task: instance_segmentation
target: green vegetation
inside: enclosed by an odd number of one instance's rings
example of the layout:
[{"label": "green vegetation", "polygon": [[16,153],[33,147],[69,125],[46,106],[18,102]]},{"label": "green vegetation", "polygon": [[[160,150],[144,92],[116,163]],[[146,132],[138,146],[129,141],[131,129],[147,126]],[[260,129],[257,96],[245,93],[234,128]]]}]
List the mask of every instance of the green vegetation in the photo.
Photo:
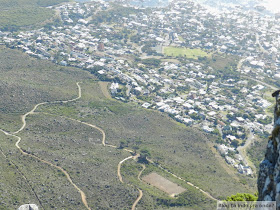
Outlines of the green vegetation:
[{"label": "green vegetation", "polygon": [[146,149],[142,149],[140,150],[140,154],[139,161],[142,162],[147,163],[148,162],[147,159],[148,158],[152,157],[151,156],[151,154],[149,150],[145,148]]},{"label": "green vegetation", "polygon": [[[2,46],[0,49],[0,91],[1,89],[0,127],[8,131],[13,131],[19,127],[21,123],[20,116],[32,109],[35,104],[45,101],[53,101],[63,99],[68,99],[76,96],[77,92],[77,88],[75,85],[76,80],[73,79],[76,77],[81,79],[89,77],[87,73],[82,71],[78,71],[74,68],[66,68],[54,65],[49,62],[32,58],[17,50],[11,50]],[[67,103],[67,110],[71,109],[71,105]],[[60,78],[69,78],[62,81]],[[60,108],[54,105],[58,110]]]},{"label": "green vegetation", "polygon": [[135,14],[138,10],[131,7],[125,7],[112,3],[114,5],[112,10],[104,11],[100,12],[96,15],[95,15],[91,22],[91,23],[98,24],[105,22],[108,23],[113,23],[117,22],[123,18],[123,17],[127,17],[131,14]]},{"label": "green vegetation", "polygon": [[267,125],[271,123],[272,121],[272,117],[267,116],[267,117],[263,119],[259,118],[257,121],[262,124]]},{"label": "green vegetation", "polygon": [[[235,70],[237,70],[237,66],[240,59],[240,57],[232,55],[229,55],[217,53],[213,53],[211,56],[206,59],[200,61],[202,62],[207,66],[212,68],[213,70],[212,72],[216,77],[226,79],[224,80],[231,79],[239,79],[240,77],[240,72]],[[228,91],[229,95],[236,94],[236,95],[241,93],[239,92],[237,88],[233,88],[232,90]]]},{"label": "green vegetation", "polygon": [[272,137],[275,141],[275,138],[279,135],[280,129],[280,125],[276,125],[276,128],[275,126],[272,132]]},{"label": "green vegetation", "polygon": [[181,48],[177,47],[165,47],[164,49],[164,53],[166,56],[179,57],[184,57],[192,59],[198,59],[200,57],[206,57],[210,56],[209,54],[205,52],[200,49]]},{"label": "green vegetation", "polygon": [[183,38],[180,36],[178,37],[181,42],[184,42],[185,41],[184,38]]},{"label": "green vegetation", "polygon": [[186,191],[179,195],[177,199],[170,199],[172,198],[164,199],[157,199],[157,204],[161,206],[172,207],[182,207],[187,206],[194,209],[200,209],[201,207],[201,203],[205,203],[209,204],[207,206],[204,204],[206,207],[210,208],[211,203],[210,203],[209,199],[206,199],[203,195],[202,197],[201,193],[193,188],[190,188]]},{"label": "green vegetation", "polygon": [[53,17],[54,13],[51,9],[43,8],[49,6],[63,2],[67,1],[69,0],[0,0],[0,30],[5,31],[15,31],[19,30],[23,26],[32,26],[37,25],[47,20],[49,20]]},{"label": "green vegetation", "polygon": [[[217,162],[215,156],[211,151],[206,143],[208,140],[198,131],[177,124],[166,116],[155,111],[142,109],[136,105],[120,103],[118,101],[101,98],[95,96],[99,91],[97,84],[83,83],[83,92],[92,94],[82,98],[79,102],[74,104],[79,114],[72,113],[71,117],[76,118],[80,118],[83,120],[97,125],[105,130],[108,143],[118,146],[126,139],[126,146],[141,152],[142,149],[149,148],[151,159],[156,160],[170,170],[195,184],[205,190],[210,192],[215,196],[223,198],[224,192],[229,188],[231,194],[239,192],[240,188],[244,188],[243,184],[240,186],[241,174],[239,179],[239,175],[234,177],[229,176]],[[63,114],[53,110],[50,104],[39,109],[40,111],[49,112],[58,115]],[[250,188],[243,191],[252,192],[254,179],[248,179],[247,181]],[[204,174],[199,176],[196,174]],[[207,176],[207,179],[202,178]],[[185,170],[187,168],[190,170]]]},{"label": "green vegetation", "polygon": [[[0,197],[0,209],[12,209],[13,206],[15,210],[19,204],[23,203],[26,199],[32,202],[37,202],[30,192],[31,190],[27,182],[24,182],[19,172],[18,172],[16,167],[0,153],[1,179],[1,183],[0,188],[1,192]],[[8,139],[1,132],[0,137],[2,139],[7,139],[7,141],[8,142],[1,143],[1,146],[0,150],[1,152],[7,148],[4,146],[12,143],[12,139]]]},{"label": "green vegetation", "polygon": [[215,53],[206,61],[208,65],[214,69],[219,70],[228,70],[232,69],[236,70],[237,64],[240,58],[237,56],[230,55],[230,56],[225,54]]},{"label": "green vegetation", "polygon": [[[44,114],[39,114],[29,118],[29,123],[24,131],[21,135],[23,138],[22,146],[27,150],[29,149],[31,153],[39,156],[45,160],[52,162],[61,166],[70,173],[73,180],[86,194],[89,205],[99,209],[104,208],[104,203],[108,202],[112,207],[119,206],[119,209],[125,208],[129,208],[132,204],[137,194],[132,188],[121,183],[116,175],[116,167],[121,159],[122,160],[130,154],[118,149],[113,149],[109,147],[104,147],[101,143],[102,136],[99,131],[83,124],[61,117]],[[68,194],[70,198],[74,198],[76,202],[80,200],[80,196],[75,196],[76,191],[74,188],[69,190]],[[48,201],[48,192],[42,194],[46,199],[46,204],[53,201]],[[56,206],[60,206],[58,199],[55,198]],[[62,173],[58,171],[57,175],[63,177]],[[69,201],[64,199],[70,209]],[[40,139],[37,139],[38,132],[40,132]],[[61,193],[55,192],[57,196]],[[59,188],[64,188],[61,184]]]},{"label": "green vegetation", "polygon": [[[101,133],[97,130],[73,121],[60,117],[41,113],[36,115],[32,115],[27,118],[27,128],[19,134],[22,138],[21,146],[26,151],[62,167],[68,172],[73,180],[86,194],[88,198],[89,205],[98,208],[119,206],[128,209],[138,195],[132,188],[121,184],[116,175],[116,167],[119,161],[127,157],[128,153],[119,150],[103,147],[101,143]],[[98,83],[89,78],[89,74],[82,70],[71,68],[62,68],[46,61],[37,60],[29,57],[16,50],[11,50],[1,47],[0,51],[1,75],[0,81],[1,99],[0,113],[1,123],[0,127],[10,132],[17,130],[22,124],[20,116],[33,108],[35,104],[45,101],[65,100],[77,97],[76,81],[90,81],[96,85],[96,90],[84,91],[83,97],[93,96],[97,100],[104,97],[99,87]],[[31,158],[22,155],[15,146],[16,138],[6,136],[0,133],[1,141],[0,148],[7,157],[6,161],[0,152],[1,183],[0,188],[1,193],[0,200],[0,206],[6,209],[16,209],[21,204],[32,202],[38,204],[42,203],[43,208],[72,209],[83,209],[80,194],[67,180],[63,173],[47,165]],[[66,116],[79,115],[71,102],[60,106],[54,103],[50,108],[51,112]],[[86,106],[80,114],[89,114]],[[38,195],[40,202],[37,200],[32,190]],[[18,172],[16,168],[20,170],[27,180]],[[11,165],[11,160],[16,166]]]},{"label": "green vegetation", "polygon": [[[161,170],[153,164],[147,164],[145,169],[142,174],[140,178],[152,172],[156,172],[158,174],[179,185],[186,189],[185,192],[178,195],[173,198],[166,193],[162,191],[157,188],[147,184],[143,181],[138,180],[137,177],[139,173],[142,168],[136,162],[131,160],[125,162],[122,167],[122,174],[125,182],[139,187],[144,192],[144,196],[141,201],[140,207],[151,210],[155,209],[156,207],[164,209],[176,209],[180,208],[187,209],[214,209],[216,206],[216,202],[206,197],[199,191],[198,191],[193,187],[189,185],[184,182],[177,179]],[[146,197],[147,194],[152,197]]]},{"label": "green vegetation", "polygon": [[237,193],[236,195],[228,196],[226,200],[227,201],[257,201],[258,198],[256,194],[254,195],[247,193]]},{"label": "green vegetation", "polygon": [[142,63],[148,66],[152,66],[157,67],[160,65],[160,59],[150,58],[145,59],[141,60]]},{"label": "green vegetation", "polygon": [[260,162],[264,159],[265,155],[266,148],[267,144],[267,140],[263,139],[255,141],[253,145],[247,150],[248,155],[251,161],[253,162],[257,169],[257,173],[259,169],[259,166]]},{"label": "green vegetation", "polygon": [[6,10],[12,8],[26,6],[30,5],[33,6],[40,6],[45,7],[55,5],[63,2],[67,2],[70,0],[0,0],[0,10]]},{"label": "green vegetation", "polygon": [[52,6],[63,2],[67,2],[70,0],[38,0],[36,1],[39,6],[45,7]]},{"label": "green vegetation", "polygon": [[119,149],[124,149],[122,148],[127,147],[128,143],[127,140],[121,140],[120,142]]},{"label": "green vegetation", "polygon": [[53,12],[49,9],[45,8],[33,7],[24,7],[20,8],[15,8],[11,10],[3,11],[1,11],[0,16],[0,29],[4,31],[15,31],[19,29],[19,27],[24,26],[29,26],[45,20],[49,18],[53,15]]},{"label": "green vegetation", "polygon": [[276,87],[280,88],[279,81],[280,80],[274,77],[268,78],[268,77],[264,79],[264,83],[265,82],[268,84],[270,84]]}]

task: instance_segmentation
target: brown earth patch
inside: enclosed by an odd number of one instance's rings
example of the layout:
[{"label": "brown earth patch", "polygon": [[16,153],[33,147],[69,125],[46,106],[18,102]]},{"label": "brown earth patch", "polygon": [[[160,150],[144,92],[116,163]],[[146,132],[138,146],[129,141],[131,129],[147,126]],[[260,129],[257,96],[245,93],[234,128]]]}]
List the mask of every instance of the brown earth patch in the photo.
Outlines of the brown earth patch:
[{"label": "brown earth patch", "polygon": [[167,193],[171,196],[174,197],[174,196],[179,194],[187,190],[174,183],[161,176],[154,172],[147,175],[145,176],[141,179],[148,183],[163,191]]},{"label": "brown earth patch", "polygon": [[98,82],[100,86],[102,92],[105,97],[110,99],[111,98],[112,98],[108,90],[108,88],[109,82]]}]

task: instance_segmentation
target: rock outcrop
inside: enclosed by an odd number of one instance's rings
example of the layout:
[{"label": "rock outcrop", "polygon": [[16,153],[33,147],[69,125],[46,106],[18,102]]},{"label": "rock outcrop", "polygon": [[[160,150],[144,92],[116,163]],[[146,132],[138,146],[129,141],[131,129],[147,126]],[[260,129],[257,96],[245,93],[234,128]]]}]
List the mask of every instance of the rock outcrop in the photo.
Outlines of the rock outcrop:
[{"label": "rock outcrop", "polygon": [[277,201],[277,209],[280,209],[280,100],[279,93],[280,91],[276,91],[271,95],[276,98],[276,103],[274,113],[274,128],[272,134],[269,138],[266,152],[265,159],[261,162],[258,180],[258,188],[259,196],[258,201]]},{"label": "rock outcrop", "polygon": [[39,210],[38,206],[35,204],[25,204],[21,206],[17,209],[20,210]]}]

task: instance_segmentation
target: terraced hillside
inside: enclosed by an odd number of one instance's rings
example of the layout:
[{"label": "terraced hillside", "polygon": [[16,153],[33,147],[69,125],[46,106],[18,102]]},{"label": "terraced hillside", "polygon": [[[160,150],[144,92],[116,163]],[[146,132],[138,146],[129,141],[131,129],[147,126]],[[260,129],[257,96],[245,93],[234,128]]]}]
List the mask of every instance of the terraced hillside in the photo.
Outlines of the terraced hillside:
[{"label": "terraced hillside", "polygon": [[[143,109],[136,104],[125,104],[110,98],[102,82],[98,81],[86,71],[78,69],[57,66],[45,61],[33,59],[16,50],[12,50],[0,47],[0,90],[1,94],[0,107],[0,156],[2,156],[0,163],[0,189],[1,193],[0,209],[14,209],[23,203],[35,203],[44,210],[53,208],[62,209],[130,209],[135,203],[138,209],[150,209],[180,207],[192,209],[215,208],[216,202],[212,198],[222,199],[226,196],[240,192],[255,192],[255,180],[238,175],[221,161],[212,146],[213,136],[207,136],[198,130],[186,127],[172,120],[164,114],[155,111]],[[140,177],[151,172],[155,172],[188,190],[175,198],[171,198],[165,193],[143,182]],[[138,155],[142,149],[147,149],[151,152],[150,163],[146,164],[145,171],[131,150],[135,150]],[[143,197],[136,202],[141,190]],[[125,142],[124,148],[119,148],[121,142]]]}]

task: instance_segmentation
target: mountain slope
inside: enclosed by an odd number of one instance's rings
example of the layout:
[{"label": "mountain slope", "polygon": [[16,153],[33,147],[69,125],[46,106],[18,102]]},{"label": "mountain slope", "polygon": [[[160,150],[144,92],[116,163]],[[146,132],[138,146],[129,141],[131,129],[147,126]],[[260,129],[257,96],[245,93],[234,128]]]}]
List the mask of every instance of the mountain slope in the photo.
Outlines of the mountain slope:
[{"label": "mountain slope", "polygon": [[[32,110],[35,105],[42,102],[63,101],[77,98],[78,92],[76,82],[81,82],[81,99],[65,103],[59,102],[39,105],[35,110],[36,114],[27,115],[25,128],[15,134],[21,138],[19,145],[26,153],[33,156],[23,155],[15,146],[17,138],[13,136],[6,136],[1,133],[0,147],[6,160],[0,163],[5,168],[10,164],[15,166],[1,172],[1,182],[6,184],[0,187],[2,191],[14,192],[17,199],[11,201],[8,193],[3,195],[0,204],[6,208],[15,207],[25,203],[35,203],[46,208],[51,207],[73,209],[83,209],[84,207],[79,193],[67,179],[62,171],[33,157],[35,156],[60,167],[67,171],[76,185],[86,194],[88,205],[92,208],[111,208],[118,209],[131,208],[138,195],[137,186],[143,190],[143,197],[137,205],[137,209],[151,209],[165,207],[177,202],[166,194],[139,181],[137,177],[142,168],[140,164],[132,160],[126,161],[121,170],[123,176],[124,184],[119,181],[117,174],[117,167],[120,161],[132,155],[128,151],[108,146],[104,147],[102,140],[105,136],[95,126],[101,128],[106,135],[105,143],[119,147],[121,140],[127,140],[127,150],[138,147],[137,152],[146,148],[151,152],[151,159],[177,175],[190,182],[219,199],[237,192],[255,192],[254,179],[235,174],[227,165],[222,165],[212,146],[213,136],[208,136],[198,130],[186,127],[172,120],[165,114],[150,110],[143,109],[135,104],[126,104],[104,96],[104,88],[100,88],[100,82],[87,72],[79,69],[57,66],[47,61],[37,60],[29,57],[19,51],[0,47],[0,54],[1,69],[0,74],[0,88],[1,92],[0,109],[0,128],[12,134],[23,126],[20,116]],[[155,165],[149,164],[143,174],[154,171],[186,188],[188,192],[179,196],[177,205],[182,204],[189,208],[198,208],[215,207],[216,203],[194,188],[182,181],[173,177]],[[248,186],[241,184],[246,179]],[[8,176],[12,172],[17,176]]]},{"label": "mountain slope", "polygon": [[45,21],[50,21],[54,16],[54,12],[50,9],[45,7],[51,6],[59,3],[69,1],[67,0],[0,0],[0,30],[5,31],[16,31],[22,27],[25,26],[31,27],[38,26]]}]

